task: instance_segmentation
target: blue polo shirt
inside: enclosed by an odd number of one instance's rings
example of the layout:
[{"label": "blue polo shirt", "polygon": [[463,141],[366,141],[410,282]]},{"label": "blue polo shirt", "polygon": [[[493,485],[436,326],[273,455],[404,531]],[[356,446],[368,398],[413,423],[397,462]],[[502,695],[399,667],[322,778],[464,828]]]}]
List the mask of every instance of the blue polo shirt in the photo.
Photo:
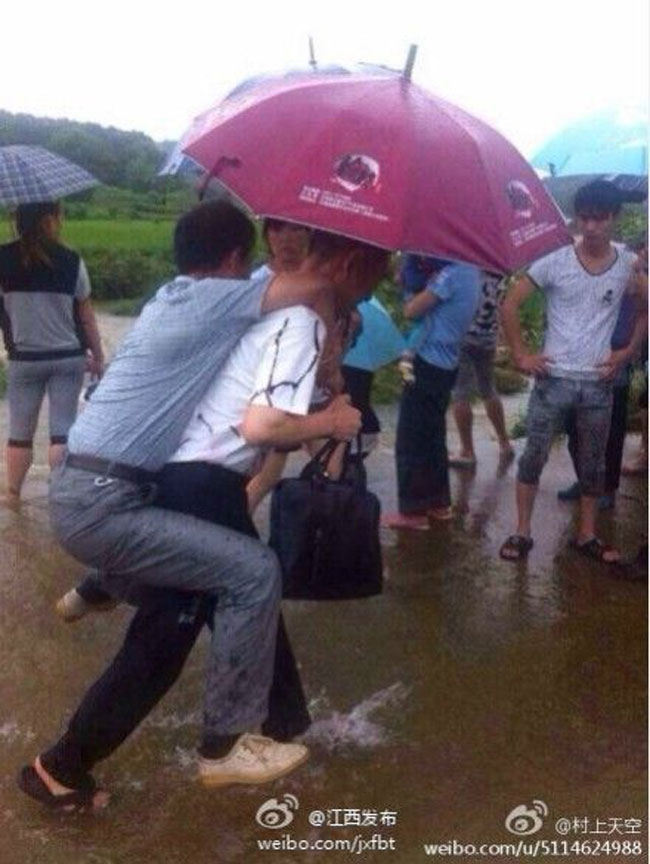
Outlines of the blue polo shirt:
[{"label": "blue polo shirt", "polygon": [[425,361],[440,368],[454,371],[458,366],[461,343],[473,319],[479,299],[481,284],[481,271],[475,267],[465,264],[451,263],[430,280],[425,289],[438,298],[436,305],[421,319],[423,335],[416,353]]}]

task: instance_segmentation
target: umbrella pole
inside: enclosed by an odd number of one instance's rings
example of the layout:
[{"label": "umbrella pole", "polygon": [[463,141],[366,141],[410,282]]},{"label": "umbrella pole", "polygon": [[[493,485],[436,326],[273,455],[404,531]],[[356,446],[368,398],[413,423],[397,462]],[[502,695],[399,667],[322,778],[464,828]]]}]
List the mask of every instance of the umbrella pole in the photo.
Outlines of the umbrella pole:
[{"label": "umbrella pole", "polygon": [[404,69],[402,73],[402,77],[406,80],[411,80],[413,70],[417,52],[418,46],[414,44],[412,44],[409,49],[409,51]]},{"label": "umbrella pole", "polygon": [[313,39],[310,35],[308,38],[309,46],[309,54],[310,58],[309,60],[309,64],[312,68],[315,72],[317,68],[317,62],[315,56],[314,43]]}]

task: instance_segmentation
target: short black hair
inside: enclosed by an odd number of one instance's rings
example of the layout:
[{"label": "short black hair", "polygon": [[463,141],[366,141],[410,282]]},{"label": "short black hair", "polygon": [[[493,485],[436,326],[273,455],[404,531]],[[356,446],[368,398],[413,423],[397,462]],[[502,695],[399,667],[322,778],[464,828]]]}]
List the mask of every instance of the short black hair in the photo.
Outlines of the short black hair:
[{"label": "short black hair", "polygon": [[605,180],[595,180],[579,188],[574,199],[574,211],[578,217],[582,214],[611,214],[615,217],[620,212],[622,203],[620,192],[614,184]]},{"label": "short black hair", "polygon": [[213,200],[202,202],[179,218],[174,231],[174,259],[178,271],[183,274],[219,267],[225,258],[235,250],[240,250],[243,257],[247,257],[252,250],[255,240],[255,231],[252,221],[236,206],[225,200]]}]

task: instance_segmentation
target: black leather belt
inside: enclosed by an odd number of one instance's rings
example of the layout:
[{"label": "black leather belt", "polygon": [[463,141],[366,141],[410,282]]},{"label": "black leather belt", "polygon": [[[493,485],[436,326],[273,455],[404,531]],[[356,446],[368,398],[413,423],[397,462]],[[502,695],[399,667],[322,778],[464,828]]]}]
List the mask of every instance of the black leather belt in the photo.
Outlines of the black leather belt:
[{"label": "black leather belt", "polygon": [[111,477],[124,480],[138,484],[154,483],[158,478],[158,474],[146,470],[121,463],[107,460],[92,456],[81,454],[67,453],[64,464],[69,467],[76,468],[93,473],[103,477]]}]

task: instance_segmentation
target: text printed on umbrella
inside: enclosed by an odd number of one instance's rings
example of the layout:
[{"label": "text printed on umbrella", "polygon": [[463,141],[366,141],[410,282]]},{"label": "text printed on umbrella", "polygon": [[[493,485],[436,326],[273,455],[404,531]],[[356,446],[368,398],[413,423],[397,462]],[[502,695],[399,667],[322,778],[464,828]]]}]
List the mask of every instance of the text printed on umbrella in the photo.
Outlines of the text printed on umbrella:
[{"label": "text printed on umbrella", "polygon": [[353,201],[350,195],[335,193],[312,186],[303,186],[299,196],[301,202],[313,204],[331,209],[335,209],[383,222],[389,222],[389,217],[382,213],[376,212],[372,206],[359,202]]}]

